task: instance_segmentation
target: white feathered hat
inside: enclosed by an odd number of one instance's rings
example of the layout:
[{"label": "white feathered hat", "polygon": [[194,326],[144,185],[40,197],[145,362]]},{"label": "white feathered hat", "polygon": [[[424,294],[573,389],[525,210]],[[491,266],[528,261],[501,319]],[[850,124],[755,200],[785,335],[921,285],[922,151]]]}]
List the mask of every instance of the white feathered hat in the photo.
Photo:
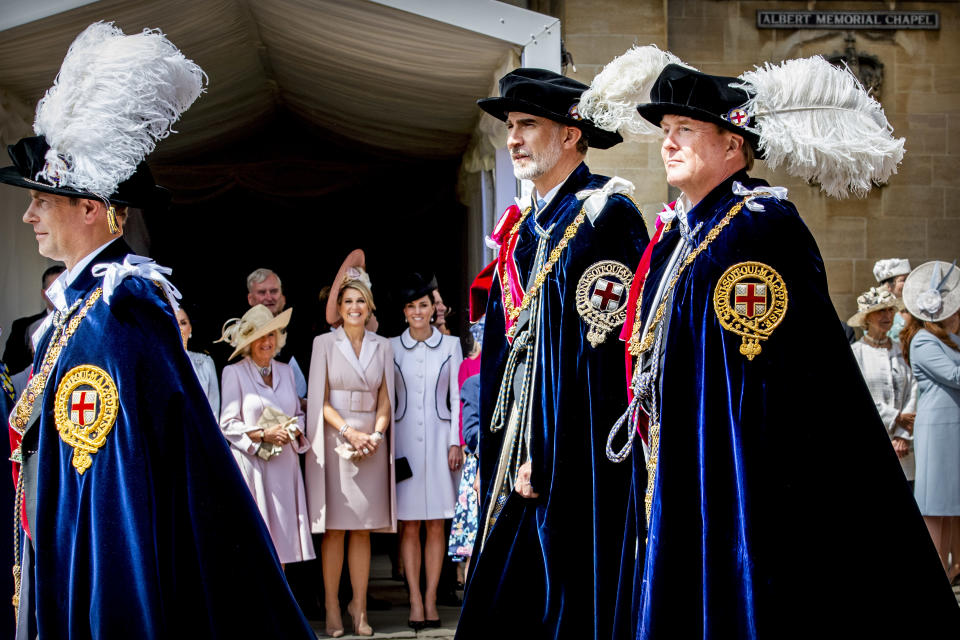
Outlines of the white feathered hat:
[{"label": "white feathered hat", "polygon": [[[608,65],[595,79],[581,104],[580,114],[634,139],[659,133],[659,122],[664,114],[687,115],[696,119],[712,122],[743,136],[772,169],[783,164],[789,174],[817,183],[831,196],[865,195],[873,185],[886,182],[904,156],[904,138],[893,138],[892,129],[879,103],[872,98],[848,69],[840,69],[818,56],[758,67],[735,78],[701,73],[653,47],[634,48]],[[623,101],[636,99],[638,112],[651,126],[646,129],[637,125],[636,117],[623,108]],[[651,73],[658,74],[651,83]]]},{"label": "white feathered hat", "polygon": [[111,203],[147,206],[165,203],[166,191],[155,185],[143,161],[159,141],[173,132],[172,126],[202,92],[206,77],[201,68],[182,54],[160,31],[147,29],[138,34],[126,35],[112,23],[97,22],[86,28],[70,46],[54,84],[37,105],[34,127],[37,136],[23,139],[7,148],[15,165],[0,170],[0,181],[17,186],[69,196],[94,197]]}]

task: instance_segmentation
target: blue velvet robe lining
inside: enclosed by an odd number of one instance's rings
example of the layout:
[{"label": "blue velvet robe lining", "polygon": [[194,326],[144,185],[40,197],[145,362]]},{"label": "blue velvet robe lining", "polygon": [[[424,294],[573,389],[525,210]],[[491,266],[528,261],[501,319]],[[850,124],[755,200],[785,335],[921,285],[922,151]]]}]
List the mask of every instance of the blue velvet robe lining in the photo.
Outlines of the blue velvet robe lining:
[{"label": "blue velvet robe lining", "polygon": [[[955,637],[960,631],[960,614],[928,534],[852,354],[829,297],[823,262],[815,242],[791,203],[764,198],[765,212],[743,209],[684,273],[675,286],[660,387],[662,391],[659,459],[647,545],[643,535],[643,492],[648,474],[635,449],[631,527],[625,546],[621,585],[635,584],[634,593],[621,593],[616,637],[726,639],[844,637],[881,638]],[[721,275],[730,265],[753,260],[772,266],[785,280],[789,299],[786,316],[751,362],[740,354],[741,337],[721,327],[713,307],[713,292]],[[690,227],[704,223],[695,241],[700,242],[739,199],[730,190],[735,179],[750,187],[766,184],[741,172],[723,183],[689,213]],[[658,283],[680,235],[674,228],[654,248],[648,282]],[[644,291],[643,314],[650,312],[654,286]],[[628,625],[623,611],[630,606],[633,616]],[[639,538],[640,553],[629,553]]]},{"label": "blue velvet robe lining", "polygon": [[[53,368],[34,429],[39,429],[36,520],[32,524],[35,554],[33,599],[40,637],[76,640],[144,638],[312,638],[316,637],[291,595],[264,524],[224,440],[181,343],[172,309],[155,283],[129,276],[119,285],[109,306],[101,299],[90,310]],[[53,417],[57,384],[67,371],[85,363],[103,368],[117,384],[120,412],[105,444],[93,457],[92,466],[81,476],[72,465],[73,449],[59,438]],[[67,289],[67,304],[88,296],[101,282],[90,273],[95,264],[120,261],[130,250],[121,239],[108,246]],[[48,331],[37,351],[42,358],[52,331]],[[250,597],[260,604],[250,608]]]},{"label": "blue velvet robe lining", "polygon": [[[538,342],[539,358],[532,385],[532,486],[541,496],[531,501],[512,491],[481,553],[478,541],[457,633],[457,639],[504,637],[607,639],[611,636],[630,472],[629,466],[610,463],[605,456],[606,435],[626,401],[621,344],[613,332],[596,349],[585,338],[589,328],[576,311],[575,291],[579,278],[590,265],[601,260],[616,260],[633,270],[648,240],[643,220],[634,206],[621,196],[612,197],[594,225],[585,220],[542,287]],[[504,432],[490,433],[489,426],[509,349],[504,333],[504,314],[499,280],[494,278],[487,309],[481,365],[481,433],[480,437],[481,519],[486,515]],[[547,251],[555,247],[580,208],[575,192],[604,185],[606,178],[591,175],[582,163],[538,217],[541,228],[553,228]],[[523,224],[514,255],[528,289],[535,275],[530,273],[539,238],[531,215]]]}]

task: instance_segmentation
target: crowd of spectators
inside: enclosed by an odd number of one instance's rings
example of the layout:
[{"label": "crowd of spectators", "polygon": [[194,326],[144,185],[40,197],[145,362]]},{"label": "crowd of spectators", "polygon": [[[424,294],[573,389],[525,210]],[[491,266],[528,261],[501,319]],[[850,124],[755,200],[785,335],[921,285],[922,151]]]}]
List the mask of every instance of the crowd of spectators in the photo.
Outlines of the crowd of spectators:
[{"label": "crowd of spectators", "polygon": [[863,333],[852,349],[907,479],[913,488],[916,501],[948,577],[953,584],[960,583],[960,335],[960,273],[955,262],[929,261],[912,270],[906,259],[889,259],[876,262],[873,272],[879,285],[858,296],[858,312],[847,321],[850,326],[861,328]]},{"label": "crowd of spectators", "polygon": [[282,353],[294,309],[287,307],[279,274],[261,267],[247,277],[249,312],[225,323],[220,340],[234,349],[228,360],[243,359],[224,367],[218,389],[211,356],[188,349],[192,329],[187,309],[177,311],[183,342],[241,472],[266,523],[282,564],[296,563],[320,556],[323,607],[327,634],[337,638],[346,632],[342,610],[345,573],[349,580],[346,610],[355,634],[370,635],[374,632],[367,618],[372,533],[394,533],[399,568],[409,592],[409,625],[415,630],[439,626],[438,593],[444,568],[469,557],[476,530],[476,455],[467,456],[468,472],[462,477],[466,428],[469,451],[475,451],[478,423],[474,390],[471,419],[461,423],[460,385],[479,372],[479,334],[468,339],[470,357],[464,361],[461,343],[445,324],[449,314],[434,277],[412,272],[384,296],[393,307],[383,312],[403,317],[407,329],[391,338],[379,335],[373,284],[366,271],[364,253],[357,249],[347,257],[330,286],[320,291],[323,319],[305,319],[300,324],[324,327],[314,338],[307,377],[294,356]]}]

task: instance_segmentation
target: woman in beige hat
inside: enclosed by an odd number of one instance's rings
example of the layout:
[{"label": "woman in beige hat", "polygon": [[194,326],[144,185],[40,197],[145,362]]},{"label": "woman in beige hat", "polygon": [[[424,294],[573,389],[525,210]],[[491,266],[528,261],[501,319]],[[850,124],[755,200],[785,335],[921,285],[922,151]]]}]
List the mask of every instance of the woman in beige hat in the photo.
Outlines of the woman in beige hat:
[{"label": "woman in beige hat", "polygon": [[916,409],[917,385],[911,370],[903,356],[900,345],[887,335],[893,323],[898,310],[902,309],[902,302],[891,292],[885,289],[872,288],[857,298],[858,310],[847,322],[852,327],[858,327],[864,330],[863,336],[851,347],[881,418],[886,428],[907,480],[912,484],[914,479],[914,457],[912,453],[912,433]]},{"label": "woman in beige hat", "polygon": [[955,263],[932,261],[919,266],[908,276],[903,289],[903,301],[912,315],[901,334],[902,346],[918,382],[919,393],[914,434],[916,461],[915,497],[948,576],[953,582],[960,581],[960,335],[960,272]]},{"label": "woman in beige hat", "polygon": [[266,523],[281,563],[296,562],[315,558],[309,526],[304,486],[300,471],[299,454],[310,448],[303,432],[303,414],[297,394],[293,371],[289,365],[273,360],[286,339],[285,330],[293,309],[288,309],[276,316],[264,305],[255,305],[242,318],[229,320],[224,326],[221,339],[235,348],[229,359],[243,354],[243,361],[224,368],[222,373],[220,425],[242,474]]},{"label": "woman in beige hat", "polygon": [[367,620],[367,592],[370,564],[370,531],[396,532],[395,489],[393,467],[393,439],[394,356],[389,340],[374,333],[370,328],[375,307],[369,278],[363,268],[363,252],[358,250],[349,255],[331,287],[326,318],[335,329],[314,339],[309,381],[307,434],[312,445],[312,454],[306,457],[306,482],[312,531],[324,534],[321,551],[325,591],[326,629],[329,636],[340,637],[344,632],[338,594],[344,559],[344,539],[349,536],[347,561],[353,596],[347,608],[357,635],[368,636],[374,633]]}]

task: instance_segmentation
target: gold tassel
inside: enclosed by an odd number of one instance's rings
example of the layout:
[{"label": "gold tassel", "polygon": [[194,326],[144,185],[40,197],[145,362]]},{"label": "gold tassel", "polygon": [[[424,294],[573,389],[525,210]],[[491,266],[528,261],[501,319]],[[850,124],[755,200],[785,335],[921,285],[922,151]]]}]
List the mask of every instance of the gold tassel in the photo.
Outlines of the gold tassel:
[{"label": "gold tassel", "polygon": [[108,209],[107,214],[107,218],[109,230],[112,235],[118,235],[122,232],[117,219],[115,207],[112,204]]},{"label": "gold tassel", "polygon": [[12,599],[12,603],[15,610],[19,611],[20,589],[20,568],[19,563],[13,566],[14,586],[14,593]]}]

